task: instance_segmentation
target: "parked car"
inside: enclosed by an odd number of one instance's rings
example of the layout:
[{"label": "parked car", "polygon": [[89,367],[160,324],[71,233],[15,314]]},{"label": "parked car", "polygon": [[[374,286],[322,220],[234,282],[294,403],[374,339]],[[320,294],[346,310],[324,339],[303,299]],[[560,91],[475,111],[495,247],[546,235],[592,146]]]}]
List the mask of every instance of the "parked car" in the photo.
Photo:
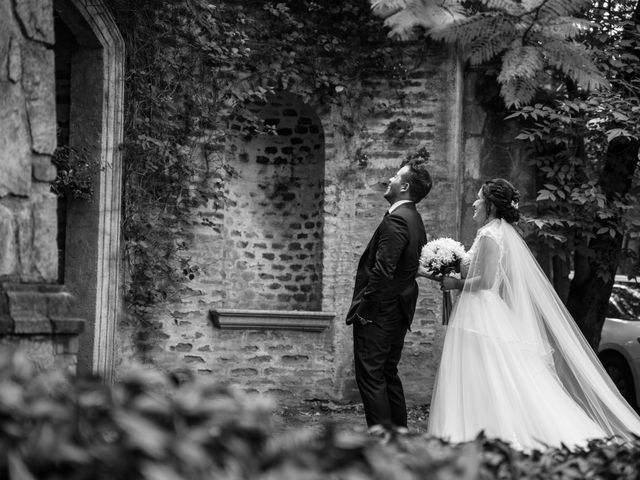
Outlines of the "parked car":
[{"label": "parked car", "polygon": [[640,388],[640,283],[634,280],[628,280],[626,276],[617,276],[609,303],[609,307],[603,327],[598,355],[609,375],[622,394],[632,406],[639,410]]}]

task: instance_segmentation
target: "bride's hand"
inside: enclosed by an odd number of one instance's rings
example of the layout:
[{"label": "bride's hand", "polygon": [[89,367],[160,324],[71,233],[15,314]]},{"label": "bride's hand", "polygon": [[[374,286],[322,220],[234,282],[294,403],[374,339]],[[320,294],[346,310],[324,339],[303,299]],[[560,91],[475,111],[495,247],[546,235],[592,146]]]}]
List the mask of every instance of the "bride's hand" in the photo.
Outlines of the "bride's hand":
[{"label": "bride's hand", "polygon": [[454,277],[446,276],[442,278],[442,284],[441,289],[444,291],[448,291],[462,288],[462,281]]},{"label": "bride's hand", "polygon": [[441,276],[434,275],[430,273],[427,269],[420,265],[418,269],[417,276],[420,277],[424,277],[430,280],[440,282],[442,278]]}]

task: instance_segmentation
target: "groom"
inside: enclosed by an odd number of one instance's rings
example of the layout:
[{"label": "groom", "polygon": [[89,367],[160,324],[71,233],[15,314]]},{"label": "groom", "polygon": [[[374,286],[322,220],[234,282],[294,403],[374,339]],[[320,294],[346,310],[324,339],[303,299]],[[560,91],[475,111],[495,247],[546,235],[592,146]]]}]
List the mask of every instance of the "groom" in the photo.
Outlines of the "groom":
[{"label": "groom", "polygon": [[429,193],[432,183],[424,158],[414,158],[403,163],[399,171],[391,178],[384,196],[391,206],[372,237],[358,264],[352,303],[348,313],[346,323],[353,324],[353,339],[356,380],[363,403],[367,426],[380,425],[387,429],[407,428],[407,414],[403,390],[397,367],[401,357],[405,335],[412,321],[418,296],[418,287],[415,281],[421,249],[426,242],[426,237],[424,225],[415,205]]}]

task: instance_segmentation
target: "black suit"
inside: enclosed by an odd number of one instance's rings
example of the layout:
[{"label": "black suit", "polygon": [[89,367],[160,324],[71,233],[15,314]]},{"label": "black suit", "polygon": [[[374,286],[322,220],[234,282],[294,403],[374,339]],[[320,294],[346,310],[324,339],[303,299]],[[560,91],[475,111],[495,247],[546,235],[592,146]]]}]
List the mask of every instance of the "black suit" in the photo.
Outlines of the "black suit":
[{"label": "black suit", "polygon": [[[383,218],[359,261],[352,303],[347,316],[347,324],[353,324],[355,369],[356,379],[364,405],[366,420],[369,426],[380,424],[387,427],[398,426],[406,427],[407,419],[404,395],[397,369],[404,343],[404,338],[413,318],[418,295],[418,286],[415,280],[422,246],[426,243],[426,235],[423,222],[413,203],[404,203]],[[363,325],[361,319],[371,322]]]}]

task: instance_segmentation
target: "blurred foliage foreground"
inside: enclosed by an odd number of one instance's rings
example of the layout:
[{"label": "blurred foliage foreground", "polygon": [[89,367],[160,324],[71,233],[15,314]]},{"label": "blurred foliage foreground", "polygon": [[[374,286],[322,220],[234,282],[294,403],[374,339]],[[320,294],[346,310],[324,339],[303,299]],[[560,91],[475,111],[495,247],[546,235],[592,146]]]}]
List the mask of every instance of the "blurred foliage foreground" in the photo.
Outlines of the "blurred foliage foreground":
[{"label": "blurred foliage foreground", "polygon": [[192,479],[297,479],[480,479],[524,478],[528,479],[639,478],[640,442],[622,446],[593,441],[588,450],[553,449],[527,454],[510,449],[505,443],[484,438],[462,445],[450,445],[436,439],[416,434],[382,438],[341,430],[329,422],[319,431],[305,428],[282,432],[274,429],[274,405],[262,397],[251,396],[229,387],[193,378],[178,384],[172,377],[144,369],[132,371],[112,388],[95,379],[66,378],[58,372],[37,373],[24,355],[3,353],[0,358],[0,478],[14,480],[57,479],[73,480],[130,479],[165,480]]}]

